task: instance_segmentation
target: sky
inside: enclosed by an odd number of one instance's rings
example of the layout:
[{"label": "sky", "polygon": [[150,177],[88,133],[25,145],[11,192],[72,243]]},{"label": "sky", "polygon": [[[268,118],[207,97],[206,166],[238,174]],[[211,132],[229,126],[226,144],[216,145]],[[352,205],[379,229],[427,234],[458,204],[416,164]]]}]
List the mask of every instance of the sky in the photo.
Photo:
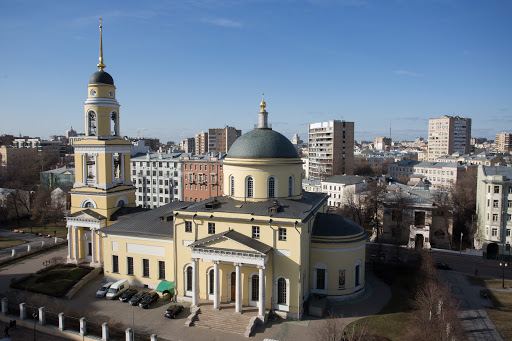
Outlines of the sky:
[{"label": "sky", "polygon": [[177,142],[209,128],[221,128],[229,124],[247,133],[257,122],[261,93],[265,92],[269,121],[275,129],[289,138],[296,132],[306,141],[308,124],[333,119],[355,122],[355,140],[368,139],[391,134],[393,140],[413,139],[418,136],[427,137],[428,119],[450,114],[472,118],[472,136],[494,139],[496,132],[512,131],[512,0],[321,0],[299,1],[288,0],[94,1],[28,1],[0,0],[0,133],[47,138],[51,135],[63,135],[71,126],[78,131],[85,131],[84,106],[89,78],[97,69],[99,50],[99,17],[103,17],[103,42],[105,70],[113,76],[120,108],[120,126],[122,135],[151,137]]}]

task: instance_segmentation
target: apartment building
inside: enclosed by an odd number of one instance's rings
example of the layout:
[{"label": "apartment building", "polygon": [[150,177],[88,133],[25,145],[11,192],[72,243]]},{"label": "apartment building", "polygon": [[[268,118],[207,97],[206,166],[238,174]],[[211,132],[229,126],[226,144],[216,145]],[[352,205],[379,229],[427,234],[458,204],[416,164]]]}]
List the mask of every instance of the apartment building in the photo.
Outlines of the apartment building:
[{"label": "apartment building", "polygon": [[207,134],[208,138],[208,148],[206,152],[215,154],[222,153],[227,153],[234,141],[242,135],[241,130],[238,130],[234,127],[227,126],[224,128],[219,128],[209,129]]},{"label": "apartment building", "polygon": [[501,153],[511,153],[512,151],[512,133],[508,133],[502,132],[503,133],[496,134],[495,145],[495,151]]},{"label": "apartment building", "polygon": [[350,197],[365,190],[367,184],[370,180],[370,178],[361,176],[334,175],[321,182],[322,192],[329,195],[328,204],[331,207],[342,207],[353,199],[357,201],[358,199]]},{"label": "apartment building", "polygon": [[445,155],[437,158],[432,161],[434,162],[457,163],[461,164],[474,165],[494,166],[506,163],[503,157],[504,156],[491,154],[486,152],[480,152],[482,153],[469,155],[465,154],[456,153],[449,155]]},{"label": "apartment building", "polygon": [[479,166],[477,174],[477,186],[476,211],[478,222],[475,237],[475,245],[482,249],[487,258],[502,258],[510,255],[508,250],[512,241],[512,167],[495,167]]},{"label": "apartment building", "polygon": [[141,207],[154,208],[161,206],[174,201],[183,201],[182,167],[181,158],[191,154],[153,152],[142,156],[131,158],[131,165],[132,181],[136,189],[136,205]]},{"label": "apartment building", "polygon": [[4,167],[11,165],[22,164],[26,162],[33,162],[34,158],[38,155],[37,149],[33,148],[14,148],[10,146],[5,146],[0,146],[0,165]]},{"label": "apartment building", "polygon": [[428,160],[433,161],[434,159],[447,154],[451,154],[455,152],[459,152],[463,154],[468,154],[470,151],[471,127],[471,118],[462,118],[458,116],[442,116],[444,117],[429,120],[428,147]]},{"label": "apartment building", "polygon": [[226,155],[225,153],[220,153],[216,155],[211,154],[187,156],[182,158],[183,178],[184,189],[183,190],[183,200],[197,202],[217,196],[222,195],[223,173],[223,161]]},{"label": "apartment building", "polygon": [[189,153],[194,154],[195,152],[195,138],[187,138],[179,143],[180,150],[182,150],[186,153]]},{"label": "apartment building", "polygon": [[308,143],[309,149],[309,179],[324,179],[332,175],[339,175],[341,174],[352,175],[354,168],[354,122],[348,122],[337,120],[332,120],[315,123],[309,125]]},{"label": "apartment building", "polygon": [[200,155],[207,154],[208,152],[208,141],[209,143],[208,136],[208,132],[200,132],[202,133],[197,133],[195,136],[195,153],[196,155]]},{"label": "apartment building", "polygon": [[374,138],[374,149],[380,151],[390,151],[391,147],[391,142],[392,142],[391,138],[383,137],[376,137],[378,138]]},{"label": "apartment building", "polygon": [[392,163],[388,165],[388,172],[391,177],[395,178],[416,176],[429,181],[433,190],[445,190],[452,187],[465,171],[468,166],[461,165],[457,163],[433,162],[421,162],[408,159],[405,159],[398,162]]}]

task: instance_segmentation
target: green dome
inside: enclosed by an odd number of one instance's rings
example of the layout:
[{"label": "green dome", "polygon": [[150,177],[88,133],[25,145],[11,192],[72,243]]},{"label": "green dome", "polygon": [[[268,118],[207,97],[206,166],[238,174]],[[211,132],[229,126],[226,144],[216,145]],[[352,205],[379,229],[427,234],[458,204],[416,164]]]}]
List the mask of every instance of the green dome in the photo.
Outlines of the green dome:
[{"label": "green dome", "polygon": [[226,158],[252,159],[275,158],[299,158],[299,156],[291,141],[281,134],[271,129],[263,128],[257,128],[243,135],[234,142],[227,154]]}]

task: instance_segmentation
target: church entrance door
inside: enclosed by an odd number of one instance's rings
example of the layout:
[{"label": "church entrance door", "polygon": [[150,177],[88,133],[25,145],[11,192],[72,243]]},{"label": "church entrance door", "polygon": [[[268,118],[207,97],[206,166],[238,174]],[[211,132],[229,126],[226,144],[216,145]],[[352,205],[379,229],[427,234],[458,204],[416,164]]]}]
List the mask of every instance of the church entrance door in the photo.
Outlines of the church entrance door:
[{"label": "church entrance door", "polygon": [[232,272],[231,275],[230,287],[231,293],[230,297],[231,301],[234,301],[236,296],[236,272]]}]

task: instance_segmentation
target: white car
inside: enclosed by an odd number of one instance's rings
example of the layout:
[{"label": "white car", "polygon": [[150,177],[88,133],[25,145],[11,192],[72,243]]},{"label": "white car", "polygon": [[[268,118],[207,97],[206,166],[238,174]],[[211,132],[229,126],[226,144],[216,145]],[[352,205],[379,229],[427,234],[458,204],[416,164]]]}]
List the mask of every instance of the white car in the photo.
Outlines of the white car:
[{"label": "white car", "polygon": [[96,292],[96,297],[105,297],[107,293],[108,290],[114,282],[109,282],[105,284]]}]

